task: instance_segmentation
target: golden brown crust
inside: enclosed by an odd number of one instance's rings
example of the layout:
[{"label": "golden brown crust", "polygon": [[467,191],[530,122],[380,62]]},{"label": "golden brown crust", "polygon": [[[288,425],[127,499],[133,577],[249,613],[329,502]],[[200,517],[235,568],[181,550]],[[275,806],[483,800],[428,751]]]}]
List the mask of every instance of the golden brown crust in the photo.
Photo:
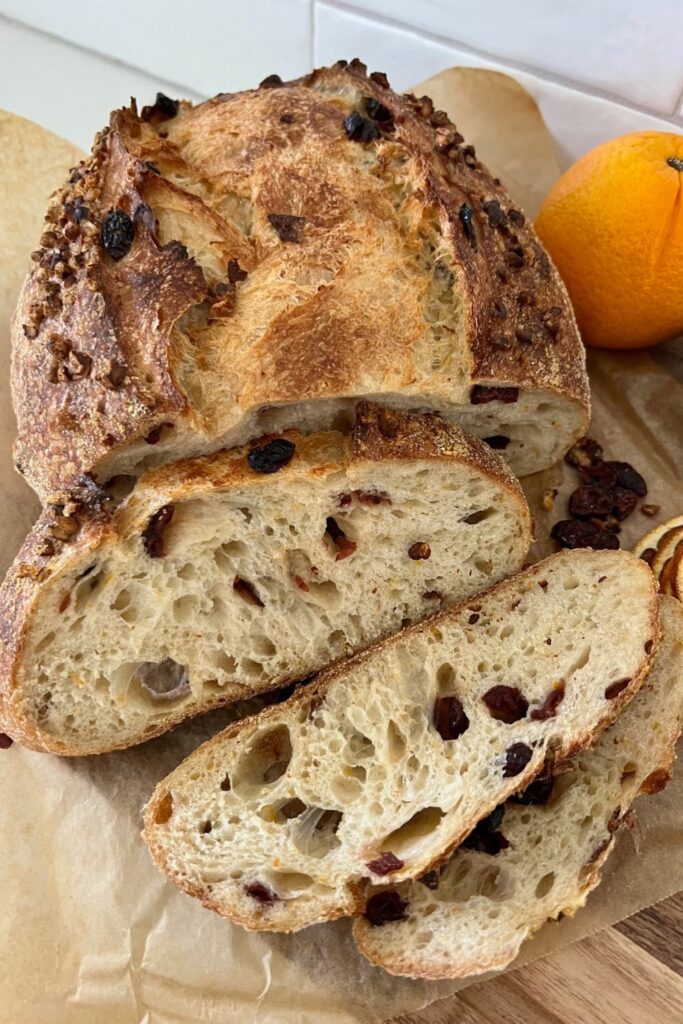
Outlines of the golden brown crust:
[{"label": "golden brown crust", "polygon": [[[50,208],[44,235],[22,295],[15,323],[13,384],[19,427],[17,459],[28,479],[45,498],[103,463],[115,472],[117,457],[163,421],[215,443],[255,408],[310,399],[392,394],[439,408],[468,405],[473,385],[503,386],[563,397],[586,418],[588,400],[583,351],[564,288],[532,229],[445,117],[427,100],[393,94],[381,76],[367,77],[360,62],[324,69],[285,85],[217,97],[194,108],[183,103],[177,116],[161,123],[138,116],[135,106],[115,113],[87,163],[77,168]],[[350,140],[343,129],[344,115],[364,107],[369,97],[391,112],[390,126],[369,144]],[[131,214],[136,235],[130,254],[117,261],[105,253],[99,240],[103,220],[114,207]],[[451,332],[442,353],[434,353],[424,316],[436,281]],[[190,310],[195,320],[185,336],[183,316]],[[226,270],[230,259],[247,279]]]}]

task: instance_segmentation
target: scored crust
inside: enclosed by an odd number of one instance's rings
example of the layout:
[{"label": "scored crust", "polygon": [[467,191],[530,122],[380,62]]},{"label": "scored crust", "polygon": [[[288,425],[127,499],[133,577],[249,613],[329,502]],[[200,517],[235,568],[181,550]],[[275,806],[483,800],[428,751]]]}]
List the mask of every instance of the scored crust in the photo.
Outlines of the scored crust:
[{"label": "scored crust", "polygon": [[[19,429],[16,453],[19,468],[43,497],[61,491],[83,472],[103,477],[142,470],[147,465],[246,441],[267,429],[268,416],[280,415],[279,428],[301,425],[301,403],[313,402],[314,428],[330,427],[341,403],[367,395],[409,408],[432,408],[467,423],[483,413],[471,402],[473,385],[519,388],[519,411],[528,392],[547,417],[543,456],[556,458],[585,427],[589,410],[585,358],[565,289],[532,228],[441,112],[429,100],[393,94],[382,74],[366,75],[363,64],[342,62],[292,82],[214,98],[195,107],[183,102],[170,120],[132,106],[112,114],[110,126],[96,138],[92,157],[75,169],[50,206],[43,235],[22,293],[13,328],[13,389]],[[124,210],[135,222],[131,252],[116,261],[104,252],[100,239],[102,224],[112,209]],[[370,144],[348,139],[344,117],[372,99],[392,117]],[[499,416],[515,407],[488,395],[485,411]],[[285,422],[287,405],[298,407]]]},{"label": "scored crust", "polygon": [[[21,684],[18,679],[28,651],[27,634],[45,597],[46,585],[51,579],[65,577],[88,556],[97,557],[107,545],[124,545],[130,540],[137,542],[153,514],[164,505],[191,501],[195,497],[245,488],[267,490],[272,477],[255,473],[248,465],[245,447],[162,466],[146,474],[128,499],[117,509],[104,490],[90,485],[72,494],[66,504],[48,505],[27,538],[0,588],[0,718],[6,731],[29,748],[74,756],[84,753],[38,732],[25,710]],[[350,437],[334,432],[306,435],[287,430],[286,437],[296,443],[296,456],[281,472],[289,481],[308,480],[312,488],[317,478],[338,471],[353,475],[354,467],[366,463],[404,462],[408,465],[428,461],[470,466],[483,478],[505,491],[514,506],[524,549],[529,546],[533,524],[521,487],[505,463],[482,442],[434,416],[417,416],[360,402]],[[213,697],[205,704],[191,709],[193,715],[243,696],[244,687],[226,685],[223,702]],[[189,716],[182,707],[140,739],[160,734]],[[131,745],[113,740],[94,753]],[[295,680],[295,676],[277,683],[283,686]]]}]

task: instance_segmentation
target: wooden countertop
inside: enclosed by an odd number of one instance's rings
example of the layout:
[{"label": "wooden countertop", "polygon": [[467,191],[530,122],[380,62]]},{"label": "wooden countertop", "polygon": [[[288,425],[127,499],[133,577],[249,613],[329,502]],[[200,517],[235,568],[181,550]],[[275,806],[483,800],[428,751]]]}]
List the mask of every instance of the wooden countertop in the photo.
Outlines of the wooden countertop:
[{"label": "wooden countertop", "polygon": [[641,912],[629,919],[535,962],[481,984],[475,984],[453,997],[435,1004],[420,1014],[396,1018],[391,1024],[683,1024],[683,892]]}]

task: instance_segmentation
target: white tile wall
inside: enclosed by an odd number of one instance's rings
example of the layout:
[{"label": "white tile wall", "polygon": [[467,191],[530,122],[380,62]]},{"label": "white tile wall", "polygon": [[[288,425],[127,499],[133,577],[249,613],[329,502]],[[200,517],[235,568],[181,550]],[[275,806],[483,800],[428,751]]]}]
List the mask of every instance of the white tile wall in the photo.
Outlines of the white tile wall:
[{"label": "white tile wall", "polygon": [[272,72],[290,78],[305,73],[311,65],[311,0],[114,0],[1,0],[0,12],[34,27],[208,96],[221,92],[252,87]]},{"label": "white tile wall", "polygon": [[348,6],[403,24],[441,39],[478,51],[480,55],[549,73],[552,77],[574,81],[607,94],[628,99],[661,114],[674,114],[683,88],[683,3],[679,0],[547,0],[409,0],[350,0]]},{"label": "white tile wall", "polygon": [[388,73],[393,84],[403,89],[454,64],[488,66],[511,73],[536,97],[556,139],[565,163],[605,138],[639,129],[681,130],[683,123],[683,0],[507,0],[193,0],[55,0],[0,0],[0,105],[31,118],[85,147],[112,109],[134,95],[147,101],[158,90],[195,99],[251,86],[273,71],[291,78],[318,64],[353,55]]},{"label": "white tile wall", "polygon": [[371,69],[381,70],[388,74],[391,84],[401,89],[432,76],[440,70],[454,65],[490,67],[511,73],[534,96],[557,143],[561,162],[565,166],[591,147],[606,139],[637,130],[681,130],[671,122],[621,104],[524,72],[513,70],[503,64],[474,55],[470,52],[414,33],[409,29],[387,24],[346,9],[319,4],[316,8],[315,64],[326,64],[343,55],[361,55]]},{"label": "white tile wall", "polygon": [[[89,150],[93,137],[108,121],[109,111],[126,103],[134,95],[141,103],[152,102],[158,90],[172,96],[179,94],[179,86],[115,62],[106,60],[93,53],[69,45],[15,23],[0,18],[0,106],[46,127],[84,149]],[[189,98],[200,98],[193,93]]]}]

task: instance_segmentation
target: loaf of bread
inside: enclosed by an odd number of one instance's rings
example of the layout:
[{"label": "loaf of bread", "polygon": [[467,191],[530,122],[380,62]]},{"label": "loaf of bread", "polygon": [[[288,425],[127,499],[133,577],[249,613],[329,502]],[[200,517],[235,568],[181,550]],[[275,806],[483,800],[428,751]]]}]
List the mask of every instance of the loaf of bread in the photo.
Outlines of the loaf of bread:
[{"label": "loaf of bread", "polygon": [[149,473],[120,508],[109,513],[98,489],[59,510],[47,509],[24,546],[0,592],[0,714],[3,730],[33,749],[76,755],[125,747],[162,732],[191,715],[304,677],[373,641],[485,587],[521,566],[531,541],[531,519],[522,491],[505,463],[484,444],[434,416],[418,416],[360,404],[352,437],[330,432],[303,436],[293,431],[246,448],[182,462]]},{"label": "loaf of bread", "polygon": [[549,920],[576,913],[599,882],[602,868],[614,845],[618,828],[631,820],[628,809],[639,794],[657,793],[666,783],[672,771],[683,706],[683,607],[670,597],[660,598],[662,639],[651,671],[635,698],[607,731],[558,776],[536,781],[478,827],[445,864],[427,873],[421,880],[367,893],[366,913],[354,923],[354,935],[359,948],[369,960],[395,974],[429,978],[460,977],[503,968],[515,958],[523,941]]},{"label": "loaf of bread", "polygon": [[648,566],[627,552],[581,550],[557,554],[461,605],[407,629],[326,672],[287,701],[232,726],[197,749],[157,787],[146,811],[144,836],[158,865],[181,887],[213,909],[252,929],[291,931],[317,922],[363,911],[364,880],[397,882],[418,877],[457,847],[480,819],[550,766],[590,744],[633,697],[649,669],[659,637],[656,591]]},{"label": "loaf of bread", "polygon": [[271,78],[254,91],[218,96],[196,107],[161,97],[153,107],[119,109],[95,142],[93,152],[55,196],[19,302],[14,328],[13,391],[18,422],[17,467],[45,499],[61,493],[85,473],[101,481],[293,427],[305,432],[336,427],[351,414],[358,396],[405,409],[437,411],[502,451],[518,476],[548,467],[586,430],[589,405],[583,350],[565,289],[529,223],[448,120],[428,99],[394,94],[382,74],[367,75],[361,62],[341,63],[287,84]]}]

